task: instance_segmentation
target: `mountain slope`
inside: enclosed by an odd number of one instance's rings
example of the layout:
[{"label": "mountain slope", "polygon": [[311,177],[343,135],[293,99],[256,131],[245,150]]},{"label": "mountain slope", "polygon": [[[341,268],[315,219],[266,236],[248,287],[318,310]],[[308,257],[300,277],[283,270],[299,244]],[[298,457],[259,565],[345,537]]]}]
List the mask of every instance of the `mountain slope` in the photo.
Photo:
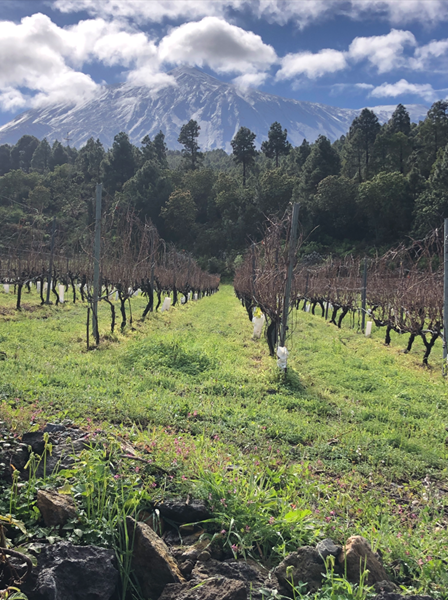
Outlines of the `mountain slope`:
[{"label": "mountain slope", "polygon": [[[74,106],[68,103],[64,103],[27,111],[0,128],[0,144],[14,144],[24,134],[34,135],[40,139],[45,137],[51,142],[68,138],[72,146],[81,147],[90,137],[99,138],[106,147],[111,146],[114,136],[121,131],[126,131],[135,145],[148,133],[152,138],[160,129],[165,133],[167,145],[171,149],[180,148],[177,140],[181,126],[193,118],[201,125],[200,144],[202,150],[221,148],[231,152],[230,141],[241,125],[247,127],[257,134],[258,145],[266,138],[271,123],[277,121],[288,130],[288,136],[293,145],[299,145],[303,139],[314,141],[320,133],[333,141],[348,131],[350,125],[361,109],[343,109],[320,104],[287,99],[255,90],[243,90],[231,84],[225,83],[194,68],[181,67],[170,72],[178,84],[157,91],[123,84],[104,86],[94,99]],[[413,121],[423,120],[428,109],[422,105],[409,105],[408,109]],[[387,122],[396,106],[373,107],[381,122]]]}]

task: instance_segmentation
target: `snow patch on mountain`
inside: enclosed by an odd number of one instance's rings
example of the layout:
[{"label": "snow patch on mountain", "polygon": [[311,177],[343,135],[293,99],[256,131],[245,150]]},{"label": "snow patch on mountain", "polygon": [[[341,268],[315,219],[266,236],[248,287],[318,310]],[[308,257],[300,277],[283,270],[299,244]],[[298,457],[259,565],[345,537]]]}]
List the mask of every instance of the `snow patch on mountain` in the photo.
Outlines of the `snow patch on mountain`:
[{"label": "snow patch on mountain", "polygon": [[[166,137],[166,143],[170,149],[180,148],[177,140],[181,126],[191,119],[197,120],[201,127],[199,142],[202,150],[221,148],[230,153],[231,149],[230,142],[240,126],[249,127],[257,136],[256,141],[258,146],[266,139],[270,125],[277,120],[288,132],[288,138],[294,146],[300,145],[304,138],[311,142],[323,134],[333,141],[346,134],[353,120],[363,109],[346,109],[285,98],[225,83],[195,68],[179,67],[169,73],[174,79],[174,85],[155,90],[126,84],[104,86],[96,96],[79,104],[61,103],[27,111],[0,128],[0,144],[14,144],[25,134],[33,135],[40,139],[46,137],[51,144],[55,139],[64,140],[74,147],[81,147],[91,137],[100,139],[106,148],[111,146],[115,135],[121,131],[127,132],[132,142],[138,146],[145,135],[152,137],[162,130]],[[417,122],[425,118],[428,108],[423,105],[407,105],[411,120]],[[396,106],[387,106],[370,107],[377,115],[381,124],[389,120]]]}]

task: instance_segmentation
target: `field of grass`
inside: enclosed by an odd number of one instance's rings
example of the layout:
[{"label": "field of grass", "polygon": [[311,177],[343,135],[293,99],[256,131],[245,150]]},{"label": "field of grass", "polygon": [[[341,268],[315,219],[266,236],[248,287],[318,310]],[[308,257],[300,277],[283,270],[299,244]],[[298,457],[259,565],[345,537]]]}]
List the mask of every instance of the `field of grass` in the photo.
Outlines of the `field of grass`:
[{"label": "field of grass", "polygon": [[[207,500],[215,518],[205,528],[219,534],[227,551],[273,564],[290,551],[328,536],[340,544],[352,534],[362,534],[382,553],[385,565],[392,578],[407,589],[419,589],[447,599],[448,449],[448,405],[445,380],[441,374],[441,348],[437,344],[430,359],[432,369],[420,367],[423,348],[416,342],[411,354],[401,354],[407,340],[396,335],[390,347],[383,346],[383,330],[374,331],[371,340],[347,327],[339,330],[319,317],[298,310],[293,316],[288,376],[281,375],[263,339],[252,341],[252,325],[229,286],[223,286],[218,294],[139,321],[146,300],[138,297],[133,300],[134,326],[112,336],[109,332],[109,307],[101,306],[100,317],[101,347],[87,352],[85,340],[86,307],[80,303],[40,308],[36,293],[23,294],[24,311],[16,315],[13,295],[0,292],[0,348],[8,357],[0,363],[0,417],[20,433],[35,423],[68,419],[89,429],[100,429],[131,441],[157,468],[135,468],[127,463],[120,466],[128,479],[127,497],[144,493],[144,501],[189,494]],[[16,515],[27,520],[25,507]],[[95,520],[91,510],[85,521]]]}]

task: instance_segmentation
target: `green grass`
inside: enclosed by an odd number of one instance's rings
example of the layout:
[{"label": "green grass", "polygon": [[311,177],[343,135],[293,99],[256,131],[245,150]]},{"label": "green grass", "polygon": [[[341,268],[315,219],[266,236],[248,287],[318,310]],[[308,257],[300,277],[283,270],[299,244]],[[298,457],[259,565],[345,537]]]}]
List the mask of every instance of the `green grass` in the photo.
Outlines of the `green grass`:
[{"label": "green grass", "polygon": [[[215,512],[208,529],[219,534],[221,542],[232,552],[274,562],[298,546],[328,536],[341,543],[351,534],[362,534],[382,551],[387,569],[399,583],[442,595],[448,586],[445,561],[447,554],[447,445],[448,406],[445,381],[441,375],[441,346],[434,347],[431,370],[420,367],[423,350],[418,342],[410,355],[401,354],[407,340],[395,334],[391,347],[383,346],[383,331],[374,331],[371,340],[346,327],[340,330],[318,317],[300,311],[294,314],[287,378],[280,374],[264,340],[251,341],[252,326],[229,286],[223,286],[218,294],[139,321],[145,302],[140,296],[133,300],[134,329],[113,335],[108,333],[109,307],[100,306],[101,347],[87,353],[85,339],[86,308],[81,304],[39,308],[14,314],[14,297],[0,292],[0,306],[6,314],[0,317],[0,349],[8,355],[0,364],[0,413],[19,429],[29,428],[29,423],[68,418],[92,428],[99,426],[127,437],[170,475],[147,476],[147,494],[151,498],[190,492],[207,500]],[[24,294],[24,305],[39,305],[36,294]]]}]

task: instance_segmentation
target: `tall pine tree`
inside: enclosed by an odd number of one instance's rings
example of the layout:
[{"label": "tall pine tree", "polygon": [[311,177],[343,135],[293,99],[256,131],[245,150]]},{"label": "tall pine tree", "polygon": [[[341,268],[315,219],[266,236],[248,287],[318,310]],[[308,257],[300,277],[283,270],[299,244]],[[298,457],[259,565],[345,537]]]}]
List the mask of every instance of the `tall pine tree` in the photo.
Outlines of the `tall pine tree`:
[{"label": "tall pine tree", "polygon": [[271,126],[268,133],[268,140],[263,142],[261,145],[262,152],[269,158],[275,158],[276,169],[279,165],[279,158],[280,156],[289,154],[292,145],[287,141],[287,129],[282,130],[280,123],[274,122]]},{"label": "tall pine tree", "polygon": [[178,139],[179,143],[184,146],[182,153],[184,157],[184,164],[186,169],[195,170],[198,166],[203,157],[198,142],[200,127],[196,120],[190,120],[188,123],[182,126]]},{"label": "tall pine tree", "polygon": [[256,137],[256,134],[246,127],[240,127],[240,128],[234,137],[231,142],[234,160],[238,164],[242,164],[243,168],[243,187],[245,187],[246,181],[246,171],[247,167],[254,163],[255,156],[257,155],[257,151],[255,147],[254,141]]}]

